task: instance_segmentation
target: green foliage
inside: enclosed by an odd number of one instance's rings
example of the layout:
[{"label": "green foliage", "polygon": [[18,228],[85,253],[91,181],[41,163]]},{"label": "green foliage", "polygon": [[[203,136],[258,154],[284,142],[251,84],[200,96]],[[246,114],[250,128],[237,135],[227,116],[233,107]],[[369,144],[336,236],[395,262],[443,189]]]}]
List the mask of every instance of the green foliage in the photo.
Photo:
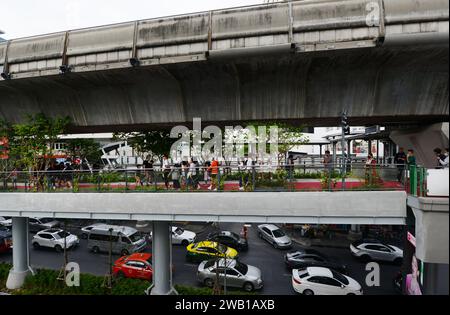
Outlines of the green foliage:
[{"label": "green foliage", "polygon": [[[145,280],[133,279],[118,279],[114,278],[112,289],[107,288],[103,285],[105,277],[88,274],[80,274],[80,287],[70,287],[66,286],[64,281],[58,280],[59,271],[43,269],[38,269],[34,276],[28,276],[22,288],[11,293],[19,295],[145,295],[145,290],[150,287],[151,283]],[[200,288],[184,286],[185,285],[174,285],[180,295],[213,295],[212,289],[204,287]],[[12,266],[10,264],[0,263],[0,291],[7,291],[5,285],[7,277]],[[249,293],[236,290],[231,290],[229,294],[238,294],[253,295],[256,293]]]},{"label": "green foliage", "polygon": [[177,140],[170,137],[170,130],[155,130],[151,131],[139,133],[115,133],[114,138],[118,140],[126,140],[131,147],[144,159],[149,157],[153,159],[161,159],[165,155],[169,155],[172,144]]},{"label": "green foliage", "polygon": [[82,160],[88,160],[91,164],[99,162],[102,154],[100,148],[101,150],[100,144],[92,139],[70,139],[65,141],[66,145],[66,149],[65,150],[68,155],[73,158],[79,158]]},{"label": "green foliage", "polygon": [[54,143],[58,140],[58,135],[64,134],[67,126],[70,121],[68,117],[64,118],[50,118],[41,113],[34,115],[28,115],[25,123],[12,125],[10,144],[10,155],[13,159],[16,166],[23,166],[29,169],[36,170],[41,170],[48,166],[52,152]]},{"label": "green foliage", "polygon": [[[269,141],[270,137],[270,127],[278,127],[278,164],[284,164],[286,155],[290,151],[296,146],[308,143],[309,141],[308,137],[304,136],[303,131],[305,128],[305,126],[297,126],[283,122],[277,121],[273,121],[269,122],[250,122],[246,127],[254,128],[258,134],[258,127],[263,126],[267,126],[265,138]],[[270,150],[270,145],[268,142],[266,152]]]}]

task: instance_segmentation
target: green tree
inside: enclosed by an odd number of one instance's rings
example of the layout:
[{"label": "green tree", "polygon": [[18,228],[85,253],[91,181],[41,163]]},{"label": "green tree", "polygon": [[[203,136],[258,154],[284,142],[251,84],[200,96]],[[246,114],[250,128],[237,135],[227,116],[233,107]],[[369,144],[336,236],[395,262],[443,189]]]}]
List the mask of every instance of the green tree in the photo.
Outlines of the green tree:
[{"label": "green tree", "polygon": [[69,118],[50,118],[41,113],[34,115],[28,115],[25,123],[17,124],[13,124],[13,138],[10,139],[10,149],[11,155],[15,160],[16,165],[21,165],[30,170],[45,170],[49,165],[54,145],[58,140],[58,136],[65,133],[66,128],[69,122]]},{"label": "green tree", "polygon": [[127,141],[129,146],[131,146],[136,152],[143,160],[149,158],[154,159],[156,158],[161,161],[164,155],[169,155],[172,144],[177,140],[170,137],[170,130],[155,130],[153,131],[142,132],[124,133],[114,133],[114,139],[118,140]]},{"label": "green tree", "polygon": [[98,163],[100,161],[102,153],[101,152],[101,148],[99,143],[92,139],[70,139],[65,141],[66,146],[65,151],[72,159],[78,158],[82,161],[87,161],[91,165]]},{"label": "green tree", "polygon": [[[247,128],[252,127],[254,128],[257,134],[257,138],[263,136],[268,141],[266,149],[266,153],[270,151],[270,127],[278,127],[278,164],[284,164],[287,154],[296,146],[308,143],[309,139],[303,134],[304,126],[296,126],[288,124],[283,122],[275,121],[270,122],[252,122],[247,124]],[[263,135],[258,134],[259,130],[257,129],[264,126],[266,127],[266,135]],[[249,134],[244,134],[243,137],[244,142],[248,142],[249,138]],[[248,145],[245,145],[245,149],[248,153]]]}]

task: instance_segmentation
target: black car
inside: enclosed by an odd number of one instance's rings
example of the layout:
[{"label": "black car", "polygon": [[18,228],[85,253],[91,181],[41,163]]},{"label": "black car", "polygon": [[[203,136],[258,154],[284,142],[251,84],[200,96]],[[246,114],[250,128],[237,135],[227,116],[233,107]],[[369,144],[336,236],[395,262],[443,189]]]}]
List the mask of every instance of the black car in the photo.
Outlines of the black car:
[{"label": "black car", "polygon": [[292,252],[287,253],[285,256],[285,262],[287,266],[291,269],[296,269],[308,267],[323,267],[332,269],[341,273],[346,274],[347,272],[347,266],[339,262],[331,259],[323,254],[315,250],[311,249],[303,249]]},{"label": "black car", "polygon": [[228,231],[218,231],[220,232],[215,232],[211,233],[207,236],[207,240],[217,242],[235,249],[239,251],[243,251],[248,250],[248,243],[246,239],[241,237],[236,233]]}]

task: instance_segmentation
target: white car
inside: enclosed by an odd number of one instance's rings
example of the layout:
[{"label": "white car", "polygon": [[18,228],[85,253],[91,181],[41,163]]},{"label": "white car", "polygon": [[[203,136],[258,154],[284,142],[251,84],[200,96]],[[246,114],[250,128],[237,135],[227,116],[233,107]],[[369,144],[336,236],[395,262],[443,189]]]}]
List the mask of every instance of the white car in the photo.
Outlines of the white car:
[{"label": "white car", "polygon": [[104,225],[103,223],[94,223],[94,224],[81,228],[81,238],[83,239],[87,239],[89,234],[92,229],[99,226]]},{"label": "white car", "polygon": [[72,248],[79,245],[79,238],[75,235],[60,229],[48,229],[39,232],[33,236],[32,243],[33,247],[37,249],[41,247],[45,247],[54,248],[57,252],[61,252],[66,244],[67,249]]},{"label": "white car", "polygon": [[292,269],[292,285],[294,290],[298,293],[306,295],[362,295],[363,291],[361,285],[353,279],[347,276],[341,274],[328,268],[320,267],[309,267],[301,269]]},{"label": "white car", "polygon": [[[196,238],[196,233],[191,231],[185,230],[184,229],[180,227],[172,226],[171,229],[172,240],[172,244],[180,244],[184,246],[186,246],[190,244],[195,242]],[[150,232],[149,234],[149,238],[151,241],[152,237],[152,232]]]},{"label": "white car", "polygon": [[258,236],[263,239],[270,243],[275,248],[283,249],[292,247],[292,242],[291,238],[286,235],[279,227],[273,224],[263,224],[258,226]]},{"label": "white car", "polygon": [[12,219],[8,217],[1,217],[0,215],[0,226],[11,227],[12,225]]},{"label": "white car", "polygon": [[377,240],[367,239],[363,239],[354,242],[350,245],[350,249],[353,256],[362,260],[367,261],[385,261],[392,262],[397,264],[401,264],[403,260],[403,250],[395,246],[391,245],[385,244]]}]

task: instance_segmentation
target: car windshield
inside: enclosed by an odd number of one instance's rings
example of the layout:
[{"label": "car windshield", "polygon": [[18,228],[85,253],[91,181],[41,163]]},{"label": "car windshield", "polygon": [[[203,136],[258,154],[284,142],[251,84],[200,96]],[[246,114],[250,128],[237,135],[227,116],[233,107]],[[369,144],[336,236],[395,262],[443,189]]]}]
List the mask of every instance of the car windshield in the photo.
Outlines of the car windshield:
[{"label": "car windshield", "polygon": [[230,235],[230,237],[237,241],[239,241],[240,238],[238,234],[233,232],[231,232]]},{"label": "car windshield", "polygon": [[184,232],[185,231],[181,228],[180,227],[176,228],[174,232],[178,235],[182,235]]},{"label": "car windshield", "polygon": [[64,238],[70,235],[71,234],[65,231],[60,231],[62,232],[58,232],[57,234],[59,238]]},{"label": "car windshield", "polygon": [[334,271],[332,271],[333,277],[335,279],[346,285],[350,284],[349,283],[348,279],[342,275]]},{"label": "car windshield", "polygon": [[224,253],[226,253],[227,249],[227,246],[226,246],[222,244],[217,244],[216,248],[219,252]]},{"label": "car windshield", "polygon": [[139,241],[141,239],[141,235],[137,232],[135,232],[135,233],[131,235],[128,237],[133,243]]},{"label": "car windshield", "polygon": [[210,260],[206,262],[204,268],[208,268],[212,267],[215,263],[217,261],[213,260]]},{"label": "car windshield", "polygon": [[272,231],[275,238],[279,238],[285,236],[285,234],[282,230],[278,229],[276,230],[274,230]]},{"label": "car windshield", "polygon": [[240,262],[236,262],[236,264],[235,269],[243,275],[246,275],[248,270],[248,266],[247,265]]},{"label": "car windshield", "polygon": [[54,219],[50,218],[43,218],[39,220],[43,223],[48,223],[54,221]]},{"label": "car windshield", "polygon": [[386,247],[393,251],[395,251],[395,250],[392,246],[385,244],[384,244]]}]

